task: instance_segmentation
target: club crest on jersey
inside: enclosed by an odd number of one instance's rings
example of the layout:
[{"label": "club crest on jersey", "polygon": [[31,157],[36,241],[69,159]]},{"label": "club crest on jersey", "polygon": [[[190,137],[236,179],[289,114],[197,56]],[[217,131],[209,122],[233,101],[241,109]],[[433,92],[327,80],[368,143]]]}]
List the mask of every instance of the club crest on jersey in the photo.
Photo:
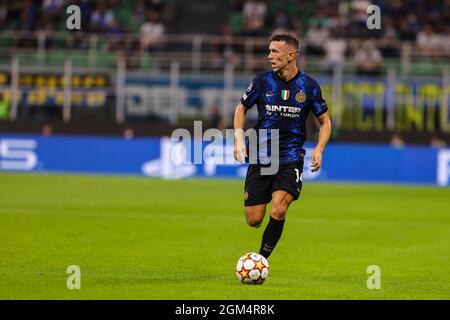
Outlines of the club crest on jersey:
[{"label": "club crest on jersey", "polygon": [[298,103],[303,103],[306,99],[306,95],[302,92],[298,92],[296,95],[296,101],[300,102]]},{"label": "club crest on jersey", "polygon": [[290,95],[290,90],[282,90],[281,94],[281,98],[284,100],[288,100]]}]

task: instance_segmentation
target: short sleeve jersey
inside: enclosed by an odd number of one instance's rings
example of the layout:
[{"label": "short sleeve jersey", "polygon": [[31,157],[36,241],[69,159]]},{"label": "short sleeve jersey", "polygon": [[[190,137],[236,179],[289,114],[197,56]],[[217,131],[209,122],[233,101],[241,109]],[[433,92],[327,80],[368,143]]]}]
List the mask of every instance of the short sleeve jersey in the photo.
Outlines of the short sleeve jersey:
[{"label": "short sleeve jersey", "polygon": [[[273,129],[278,129],[279,139],[279,164],[293,163],[302,160],[304,153],[303,145],[307,137],[306,128],[306,119],[311,111],[317,118],[328,110],[326,102],[322,95],[321,89],[317,82],[306,74],[300,71],[290,80],[286,81],[280,78],[275,72],[270,71],[257,74],[251,82],[248,88],[242,97],[241,102],[247,109],[252,108],[256,103],[258,110],[258,119],[254,128],[258,133],[258,146],[264,145],[268,147],[262,154],[260,150],[257,154],[257,159],[251,159],[259,163],[267,163],[267,159],[271,154],[271,138]],[[260,135],[260,129],[266,129],[265,134]]]}]

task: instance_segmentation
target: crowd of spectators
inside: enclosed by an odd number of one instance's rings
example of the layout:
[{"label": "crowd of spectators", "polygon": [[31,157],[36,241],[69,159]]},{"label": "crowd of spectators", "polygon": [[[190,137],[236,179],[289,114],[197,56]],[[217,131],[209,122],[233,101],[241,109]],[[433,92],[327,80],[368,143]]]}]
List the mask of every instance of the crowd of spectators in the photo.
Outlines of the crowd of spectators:
[{"label": "crowd of spectators", "polygon": [[[292,33],[302,38],[301,53],[322,57],[325,70],[330,70],[338,66],[343,66],[350,57],[354,63],[356,72],[363,74],[378,74],[385,58],[400,58],[401,50],[399,41],[406,40],[414,45],[413,53],[420,57],[442,58],[450,55],[450,0],[413,0],[409,1],[363,0],[341,1],[333,0],[300,1],[296,0],[222,0],[229,3],[229,21],[223,28],[222,41],[214,45],[217,62],[221,58],[226,62],[238,63],[242,61],[243,46],[234,43],[235,36],[260,37],[266,38],[276,33]],[[167,23],[164,19],[167,0],[32,0],[14,1],[0,0],[0,28],[14,30],[19,35],[13,42],[13,47],[37,47],[37,34],[44,35],[46,47],[52,47],[55,42],[51,36],[54,31],[67,31],[65,20],[67,16],[65,9],[70,4],[77,4],[81,10],[81,25],[83,31],[107,34],[109,49],[127,50],[131,52],[160,50],[164,43],[164,36],[167,32]],[[381,15],[381,30],[369,30],[366,25],[368,16],[367,9],[372,4],[379,6]],[[90,46],[85,37],[79,33],[72,33],[67,39],[67,47],[80,48]],[[134,33],[134,41],[124,41],[125,36]],[[124,16],[124,7],[131,8],[129,15]],[[348,39],[361,39],[354,42]]]},{"label": "crowd of spectators", "polygon": [[[241,14],[242,18],[237,34],[242,35],[268,36],[274,32],[280,30],[296,33],[298,36],[308,38],[310,32],[316,33],[320,31],[321,39],[325,40],[332,32],[340,34],[344,37],[365,39],[369,37],[414,41],[424,45],[437,46],[438,38],[445,38],[449,35],[450,19],[450,0],[416,0],[408,1],[394,0],[390,1],[380,0],[369,1],[365,0],[340,1],[336,0],[298,1],[290,0],[230,0],[232,11],[236,14]],[[381,29],[377,31],[369,30],[366,25],[368,15],[367,8],[372,5],[377,5],[380,9],[382,24]]]},{"label": "crowd of spectators", "polygon": [[[414,0],[410,1],[360,0],[345,1],[331,0],[304,1],[282,0],[230,0],[233,15],[242,17],[231,19],[235,36],[262,36],[267,37],[276,33],[292,33],[305,40],[302,44],[302,52],[311,55],[322,56],[326,70],[338,66],[343,66],[348,58],[353,58],[358,73],[365,74],[378,74],[384,58],[399,58],[401,53],[400,41],[407,41],[415,47],[414,54],[419,57],[441,58],[450,56],[450,0]],[[373,12],[367,13],[367,8],[372,5],[376,5],[380,8],[381,28],[377,30],[367,28],[367,19]],[[349,39],[355,39],[361,41],[349,41]]]},{"label": "crowd of spectators", "polygon": [[[38,34],[46,34],[46,47],[52,47],[51,34],[58,31],[67,32],[66,21],[68,15],[65,11],[68,6],[73,4],[80,6],[81,20],[81,32],[93,32],[107,35],[111,40],[109,44],[113,49],[123,45],[121,39],[131,32],[140,33],[142,48],[150,50],[157,48],[162,39],[165,29],[162,19],[164,14],[165,6],[165,0],[143,0],[131,1],[127,4],[122,0],[28,0],[12,2],[13,1],[0,0],[0,28],[15,31],[17,36],[13,42],[13,47],[36,47]],[[69,43],[75,47],[81,47],[89,45],[83,39],[83,35],[73,33],[69,37]],[[133,8],[129,16],[123,14],[129,7]]]}]

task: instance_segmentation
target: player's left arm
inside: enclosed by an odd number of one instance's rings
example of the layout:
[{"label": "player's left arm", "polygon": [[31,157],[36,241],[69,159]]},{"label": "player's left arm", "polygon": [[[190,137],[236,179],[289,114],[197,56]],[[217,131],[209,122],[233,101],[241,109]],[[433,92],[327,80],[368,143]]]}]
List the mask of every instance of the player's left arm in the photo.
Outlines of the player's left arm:
[{"label": "player's left arm", "polygon": [[330,115],[328,111],[327,111],[316,118],[319,120],[320,126],[319,137],[318,142],[312,154],[311,172],[317,172],[321,168],[322,164],[322,155],[326,145],[330,137],[331,133],[331,120]]}]

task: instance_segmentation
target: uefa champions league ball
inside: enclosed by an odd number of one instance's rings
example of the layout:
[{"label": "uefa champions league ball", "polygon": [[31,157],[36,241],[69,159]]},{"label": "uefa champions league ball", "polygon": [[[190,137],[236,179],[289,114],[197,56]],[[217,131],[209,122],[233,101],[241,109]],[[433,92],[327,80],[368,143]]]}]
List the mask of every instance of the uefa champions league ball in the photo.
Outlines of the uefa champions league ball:
[{"label": "uefa champions league ball", "polygon": [[266,258],[257,253],[251,252],[242,256],[238,261],[236,267],[236,275],[239,280],[240,281],[245,284],[262,284],[266,280],[269,275],[269,264]]}]

